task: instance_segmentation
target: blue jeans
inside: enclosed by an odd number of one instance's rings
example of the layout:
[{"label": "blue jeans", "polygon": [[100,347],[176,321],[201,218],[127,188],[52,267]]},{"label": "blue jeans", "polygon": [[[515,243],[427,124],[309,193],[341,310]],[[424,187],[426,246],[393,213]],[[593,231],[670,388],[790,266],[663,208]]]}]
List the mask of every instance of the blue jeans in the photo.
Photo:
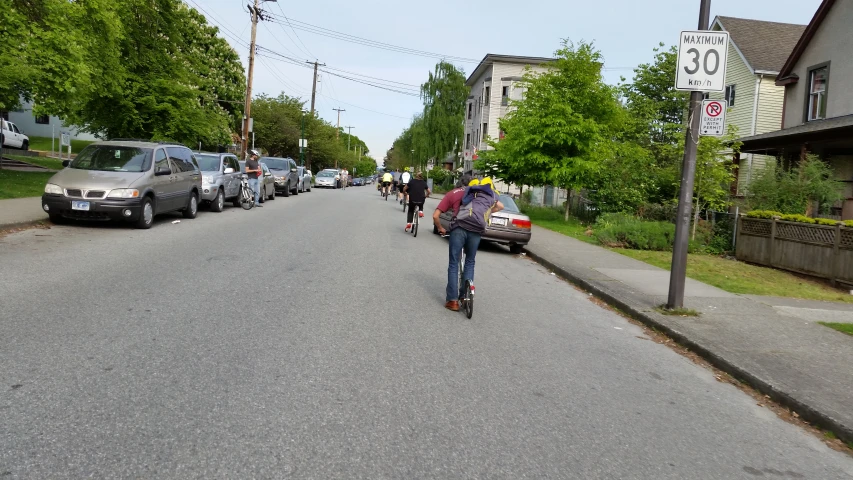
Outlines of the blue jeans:
[{"label": "blue jeans", "polygon": [[250,188],[254,193],[255,197],[254,201],[256,206],[259,204],[260,193],[259,184],[259,178],[254,178],[248,177],[248,184]]},{"label": "blue jeans", "polygon": [[464,249],[466,257],[464,268],[464,279],[473,281],[474,275],[475,258],[481,239],[481,234],[468,231],[462,228],[455,228],[450,231],[449,250],[448,281],[446,291],[446,302],[458,300],[459,296],[459,261],[461,253]]}]

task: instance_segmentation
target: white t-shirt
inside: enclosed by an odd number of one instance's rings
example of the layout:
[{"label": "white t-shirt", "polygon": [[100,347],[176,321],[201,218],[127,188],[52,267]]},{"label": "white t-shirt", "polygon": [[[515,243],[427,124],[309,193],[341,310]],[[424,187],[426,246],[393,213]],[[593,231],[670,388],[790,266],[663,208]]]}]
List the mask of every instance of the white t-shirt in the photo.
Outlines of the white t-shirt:
[{"label": "white t-shirt", "polygon": [[404,184],[408,184],[411,178],[411,174],[408,172],[403,172],[401,176],[401,182]]}]

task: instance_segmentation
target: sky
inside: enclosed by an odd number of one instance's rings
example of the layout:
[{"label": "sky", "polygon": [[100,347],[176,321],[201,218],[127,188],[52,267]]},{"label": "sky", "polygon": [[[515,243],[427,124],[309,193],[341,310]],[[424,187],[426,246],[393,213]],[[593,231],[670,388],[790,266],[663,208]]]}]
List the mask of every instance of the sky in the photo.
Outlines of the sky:
[{"label": "sky", "polygon": [[[417,93],[417,86],[423,83],[442,56],[459,58],[452,62],[469,75],[487,53],[550,57],[564,39],[592,41],[605,57],[605,81],[616,85],[622,76],[630,78],[634,67],[650,61],[659,41],[672,46],[678,39],[679,31],[697,28],[699,0],[588,1],[558,0],[520,2],[516,0],[437,0],[421,3],[399,0],[319,0],[294,2],[263,2],[261,7],[272,17],[258,25],[257,38],[260,54],[255,62],[253,93],[275,96],[281,93],[305,99],[310,107],[313,67],[302,62],[317,60],[327,66],[321,67],[315,108],[321,117],[335,124],[339,115],[333,108],[346,109],[340,115],[341,126],[352,126],[352,133],[365,141],[371,154],[381,165],[387,149],[424,106],[417,96],[398,92]],[[783,4],[775,0],[712,0],[711,19],[718,15],[791,23],[808,24],[821,0],[800,0]],[[248,64],[251,23],[246,0],[185,0],[187,4],[203,13]],[[420,55],[377,48],[316,33],[316,27],[424,53]],[[396,91],[369,86],[343,77],[384,86]]]}]

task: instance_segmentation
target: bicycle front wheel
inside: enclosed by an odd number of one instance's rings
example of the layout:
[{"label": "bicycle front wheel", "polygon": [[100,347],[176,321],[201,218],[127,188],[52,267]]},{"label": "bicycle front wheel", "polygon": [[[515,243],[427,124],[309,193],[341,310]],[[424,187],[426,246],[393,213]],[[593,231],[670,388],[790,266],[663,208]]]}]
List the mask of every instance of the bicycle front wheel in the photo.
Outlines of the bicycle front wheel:
[{"label": "bicycle front wheel", "polygon": [[241,197],[241,205],[244,210],[251,210],[254,206],[254,193],[250,190],[248,188],[244,188]]},{"label": "bicycle front wheel", "polygon": [[473,313],[473,305],[474,299],[473,292],[471,286],[471,282],[466,280],[464,283],[465,296],[464,305],[466,317],[471,320]]},{"label": "bicycle front wheel", "polygon": [[417,237],[418,228],[419,224],[419,209],[415,208],[413,220],[413,224],[412,231],[414,237]]}]

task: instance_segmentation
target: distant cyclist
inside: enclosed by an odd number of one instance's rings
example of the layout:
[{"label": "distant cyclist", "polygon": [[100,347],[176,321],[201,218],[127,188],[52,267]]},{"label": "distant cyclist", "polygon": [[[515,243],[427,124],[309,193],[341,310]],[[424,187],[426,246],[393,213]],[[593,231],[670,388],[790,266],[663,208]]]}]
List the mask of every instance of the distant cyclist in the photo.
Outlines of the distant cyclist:
[{"label": "distant cyclist", "polygon": [[[446,231],[440,223],[440,214],[452,210],[453,214],[450,227],[448,277],[446,289],[446,308],[453,311],[459,311],[459,277],[459,260],[463,249],[466,256],[464,270],[464,279],[473,282],[474,278],[475,257],[490,214],[504,209],[503,204],[499,201],[490,178],[486,177],[481,181],[471,180],[468,188],[456,188],[444,196],[433,214],[433,221],[440,234],[445,235]],[[462,205],[467,208],[460,213]]]},{"label": "distant cyclist", "polygon": [[409,171],[409,167],[405,167],[404,172],[400,176],[398,188],[398,200],[401,205],[406,201],[409,201],[405,198],[404,191],[406,186],[410,181],[412,177]]},{"label": "distant cyclist", "polygon": [[393,180],[393,176],[390,172],[386,171],[382,177],[382,191],[384,195],[390,195],[390,187]]},{"label": "distant cyclist", "polygon": [[404,188],[403,191],[406,195],[409,207],[407,213],[407,224],[405,230],[407,233],[412,227],[415,209],[418,208],[419,217],[423,217],[423,209],[425,200],[431,193],[427,185],[427,182],[423,180],[423,174],[419,172],[415,176],[415,178],[411,179]]}]

